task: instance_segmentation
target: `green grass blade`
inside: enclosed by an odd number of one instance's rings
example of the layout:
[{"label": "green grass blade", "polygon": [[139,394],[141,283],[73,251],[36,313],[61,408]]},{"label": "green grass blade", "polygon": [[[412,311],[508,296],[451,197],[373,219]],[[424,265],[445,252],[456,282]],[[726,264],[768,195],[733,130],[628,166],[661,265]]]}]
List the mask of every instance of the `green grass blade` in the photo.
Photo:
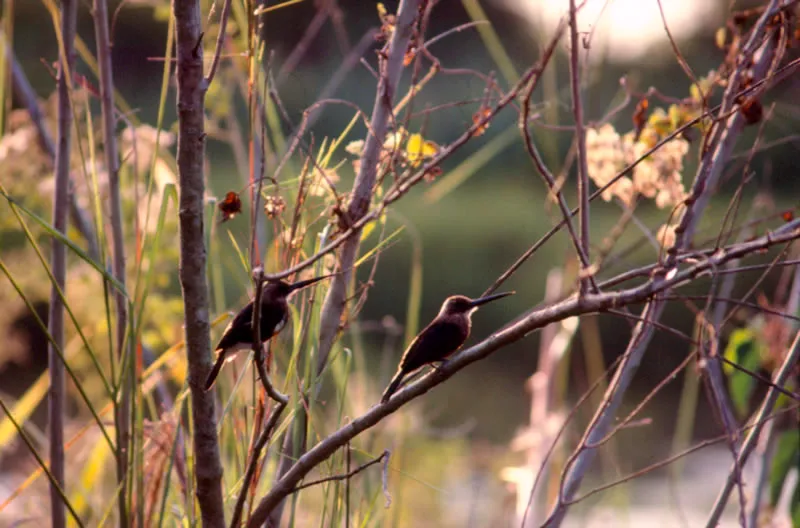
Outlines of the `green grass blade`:
[{"label": "green grass blade", "polygon": [[[485,47],[494,61],[497,65],[508,84],[511,85],[518,81],[519,75],[515,68],[511,59],[503,46],[497,33],[493,25],[489,23],[484,23],[477,26],[478,33],[483,41]],[[472,21],[476,22],[483,21],[488,21],[488,17],[481,6],[478,0],[462,0],[462,3]]]},{"label": "green grass blade", "polygon": [[0,270],[5,274],[20,297],[36,320],[38,325],[54,348],[69,375],[98,425],[107,442],[113,451],[114,445],[109,436],[105,428],[103,423],[85,392],[81,383],[68,363],[62,350],[55,341],[49,331],[45,323],[41,319],[15,279],[0,258]]},{"label": "green grass blade", "polygon": [[117,280],[99,263],[90,257],[85,252],[66,236],[54,229],[52,225],[41,217],[20,203],[6,192],[5,188],[0,183],[0,196],[6,199],[13,212],[20,218],[17,211],[22,211],[43,228],[48,235],[55,238],[66,246],[71,250],[80,258],[90,265],[115,287],[128,300],[128,296],[126,290],[122,284]]},{"label": "green grass blade", "polygon": [[237,242],[235,237],[229,229],[227,232],[230,239],[235,252],[239,258],[240,263],[245,271],[249,273],[249,266],[246,258],[244,254],[241,250]]},{"label": "green grass blade", "polygon": [[137,271],[137,276],[136,285],[137,293],[135,296],[134,308],[138,305],[136,312],[135,321],[139,323],[135,326],[134,339],[134,343],[138,343],[141,337],[144,318],[144,310],[152,280],[153,269],[155,268],[156,254],[166,219],[168,206],[171,198],[173,203],[177,207],[178,200],[177,190],[174,184],[169,184],[165,186],[156,227],[154,238],[147,251],[147,270],[143,279],[140,278],[140,270],[145,267],[142,263]]},{"label": "green grass blade", "polygon": [[51,271],[49,263],[42,253],[41,249],[26,224],[17,210],[16,206],[12,204],[11,208],[23,231],[29,243],[34,250],[57,293],[75,328],[80,336],[100,377],[106,391],[111,398],[114,393],[105,375],[94,350],[89,343],[84,334],[82,329],[63,292],[57,283]]},{"label": "green grass blade", "polygon": [[401,226],[384,239],[378,244],[366,253],[359,258],[356,262],[353,267],[357,268],[372,257],[375,253],[385,246],[393,239],[399,235],[405,228],[404,226]]}]

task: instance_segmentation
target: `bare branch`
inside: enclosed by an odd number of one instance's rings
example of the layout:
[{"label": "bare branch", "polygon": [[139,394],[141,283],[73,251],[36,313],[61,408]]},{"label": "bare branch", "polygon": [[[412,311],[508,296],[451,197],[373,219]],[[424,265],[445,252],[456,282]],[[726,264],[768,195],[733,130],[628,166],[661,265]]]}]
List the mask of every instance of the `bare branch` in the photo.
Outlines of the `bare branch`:
[{"label": "bare branch", "polygon": [[589,293],[582,297],[574,295],[563,301],[532,310],[479,343],[458,353],[442,366],[397,392],[388,402],[374,406],[364,414],[330,435],[303,454],[279,480],[259,503],[247,526],[254,528],[261,525],[269,515],[310,471],[344,445],[365,430],[373,426],[405,404],[427,392],[467,366],[549,324],[569,317],[601,312],[633,303],[641,302],[679,285],[684,284],[730,260],[753,254],[766,248],[800,238],[800,218],[782,226],[774,232],[751,241],[730,246],[717,251],[710,257],[680,271],[675,270],[667,276],[657,276],[640,286],[621,291],[595,294]]},{"label": "bare branch", "polygon": [[[744,124],[744,117],[738,112],[728,115],[736,103],[744,67],[739,69],[732,76],[724,96],[720,111],[722,118],[708,143],[696,175],[691,191],[685,201],[686,209],[675,231],[675,241],[668,251],[664,269],[664,279],[655,278],[648,282],[659,283],[674,272],[679,253],[689,247],[696,228],[708,202],[711,192],[732,152],[735,142]],[[615,414],[632,379],[642,359],[653,332],[653,326],[639,323],[635,328],[623,360],[612,381],[605,397],[566,469],[558,500],[545,524],[549,527],[559,526],[566,512],[567,506],[577,492],[584,475],[597,451],[587,447],[604,437],[615,418]],[[741,64],[750,64],[749,59],[753,57],[752,70],[753,80],[763,80],[772,61],[773,51],[769,42],[764,43],[763,38],[767,30],[767,23],[780,2],[773,0],[752,31],[750,39],[744,49]],[[664,307],[664,300],[656,296],[644,307],[643,314],[646,320],[658,321]],[[709,361],[710,368],[719,368],[719,361]],[[661,291],[668,292],[669,286]],[[708,262],[717,260],[711,257]]]},{"label": "bare branch", "polygon": [[185,311],[185,338],[188,361],[188,382],[191,392],[193,424],[194,459],[203,462],[195,465],[196,493],[204,527],[221,528],[225,526],[221,483],[222,469],[216,427],[214,394],[205,391],[203,385],[211,366],[210,331],[206,269],[207,260],[204,235],[204,201],[205,185],[203,167],[205,142],[203,69],[202,24],[199,1],[195,0],[173,0],[173,7],[177,36],[177,80],[178,84],[177,105],[179,128],[177,155],[180,190],[179,218],[180,230],[180,275]]},{"label": "bare branch", "polygon": [[[756,424],[750,431],[742,446],[738,457],[729,473],[727,480],[715,503],[706,525],[709,528],[717,526],[730,494],[737,479],[738,468],[743,467],[752,451],[756,447],[765,419],[771,412],[781,392],[772,386],[764,398],[761,407],[754,420]],[[774,379],[774,386],[783,386],[788,380],[790,375],[800,359],[800,332],[797,332],[795,339]]]},{"label": "bare branch", "polygon": [[231,519],[230,528],[238,528],[241,524],[241,517],[244,505],[256,471],[260,460],[261,453],[266,445],[269,441],[276,426],[288,403],[288,397],[286,400],[277,402],[272,411],[268,420],[255,443],[253,447],[243,479],[242,487],[238,496]]},{"label": "bare branch", "polygon": [[585,260],[580,278],[580,292],[585,293],[592,282],[591,277],[583,276],[588,270],[590,240],[589,235],[589,184],[583,107],[580,86],[579,44],[577,26],[577,11],[575,0],[570,0],[569,16],[570,36],[570,79],[573,110],[575,122],[578,159],[577,184],[579,203],[579,213],[580,247]]},{"label": "bare branch", "polygon": [[231,4],[231,0],[223,0],[223,6],[220,16],[219,29],[213,59],[208,73],[203,82],[203,89],[207,90],[214,78],[218,68],[223,47],[226,35],[226,30]]},{"label": "bare branch", "polygon": [[[378,162],[388,128],[393,102],[403,67],[403,60],[413,33],[420,0],[402,0],[398,8],[395,28],[380,67],[380,74],[370,124],[360,160],[360,167],[355,179],[347,212],[347,222],[358,222],[367,217],[378,168]],[[344,240],[337,264],[342,273],[335,276],[327,293],[321,310],[316,372],[318,376],[327,364],[329,355],[339,331],[341,317],[346,304],[347,288],[351,281],[353,265],[359,249],[361,228],[350,225],[348,229],[349,235],[339,237]],[[288,471],[289,458],[283,458],[277,472],[278,480]],[[273,508],[266,512],[259,506],[251,519],[251,527],[261,511],[262,524]],[[284,452],[290,451],[293,434],[286,434]],[[303,418],[297,420],[298,434],[304,436],[305,430]],[[278,526],[281,512],[279,507],[271,521]],[[319,384],[315,382],[314,393],[319,389]]]},{"label": "bare branch", "polygon": [[[114,88],[108,20],[108,10],[106,0],[95,0],[93,10],[100,82],[100,91],[105,159],[109,178],[110,212],[113,246],[113,264],[114,276],[124,288],[126,282],[126,261],[120,190],[118,149],[117,148],[114,98]],[[121,525],[128,525],[127,498],[127,472],[131,442],[130,435],[130,412],[131,398],[136,380],[135,362],[133,356],[133,341],[126,339],[128,324],[128,306],[123,292],[117,290],[114,297],[117,317],[116,337],[117,355],[120,359],[120,367],[122,374],[119,388],[121,395],[119,402],[115,407],[115,420],[117,439],[117,447],[115,451],[117,470],[117,479],[121,488],[119,496],[118,507]],[[143,501],[139,501],[139,505],[143,508]]]},{"label": "bare branch", "polygon": [[[48,367],[50,378],[48,413],[50,456],[50,468],[53,478],[50,487],[51,513],[51,525],[55,528],[66,527],[66,512],[61,490],[65,489],[64,420],[66,399],[65,376],[65,366],[58,353],[64,346],[64,306],[60,292],[66,292],[66,246],[54,237],[52,241],[51,268],[54,281],[52,285],[49,309],[48,330],[53,340],[48,346]],[[55,159],[55,189],[53,199],[53,228],[66,236],[67,226],[70,159],[72,140],[71,76],[74,62],[74,41],[76,33],[77,0],[62,0],[61,5],[61,35],[59,55],[60,65],[58,76],[58,135]]]},{"label": "bare branch", "polygon": [[[644,468],[609,483],[599,486],[576,498],[571,501],[570,505],[578,503],[592,496],[645,475],[655,470],[663,468],[689,455],[712,445],[727,441],[729,435],[726,434],[702,441],[667,458],[658,462],[651,464]],[[772,424],[774,419],[782,414],[797,409],[795,408],[783,409],[765,417],[762,421],[758,422],[759,425],[768,424]],[[755,426],[744,427],[745,430],[756,426]]]},{"label": "bare branch", "polygon": [[322,484],[327,482],[348,480],[355,475],[371,466],[379,463],[385,459],[387,464],[390,457],[390,451],[385,449],[382,454],[371,460],[342,475],[335,475],[308,482],[297,486],[290,492],[293,493],[312,486]]}]

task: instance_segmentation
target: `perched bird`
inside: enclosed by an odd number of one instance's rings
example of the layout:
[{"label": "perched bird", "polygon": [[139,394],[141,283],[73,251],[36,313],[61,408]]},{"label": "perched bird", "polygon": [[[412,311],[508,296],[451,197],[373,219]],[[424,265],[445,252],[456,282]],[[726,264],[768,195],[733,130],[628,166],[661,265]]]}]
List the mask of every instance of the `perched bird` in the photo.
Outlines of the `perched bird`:
[{"label": "perched bird", "polygon": [[459,295],[448,297],[444,302],[438,314],[434,319],[411,343],[402,356],[398,370],[382,396],[381,402],[385,403],[398,388],[405,376],[429,363],[441,362],[461,347],[469,335],[471,327],[471,314],[480,306],[489,302],[511,295],[516,292],[506,292],[473,299]]},{"label": "perched bird", "polygon": [[[294,292],[331,276],[327,275],[293,283],[289,283],[282,281],[268,281],[263,288],[261,299],[260,320],[260,337],[262,344],[278,333],[284,328],[289,317],[288,298]],[[238,312],[226,328],[219,342],[215,348],[217,352],[217,358],[205,384],[205,390],[208,391],[213,385],[224,363],[234,357],[235,353],[241,350],[249,350],[253,348],[253,335],[252,322],[254,301],[250,301],[247,305]]]}]

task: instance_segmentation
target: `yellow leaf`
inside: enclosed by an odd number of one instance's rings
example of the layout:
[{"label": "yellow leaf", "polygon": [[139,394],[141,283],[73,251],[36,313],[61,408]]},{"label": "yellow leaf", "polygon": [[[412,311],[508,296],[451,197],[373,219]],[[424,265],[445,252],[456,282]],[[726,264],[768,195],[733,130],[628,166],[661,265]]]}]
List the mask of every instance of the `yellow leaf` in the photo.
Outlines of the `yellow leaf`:
[{"label": "yellow leaf", "polygon": [[724,27],[719,27],[715,33],[715,44],[719,49],[724,50],[726,46],[728,39],[728,30]]},{"label": "yellow leaf", "polygon": [[374,230],[376,225],[376,221],[373,221],[368,223],[362,228],[362,232],[360,236],[360,242],[365,241],[371,234]]},{"label": "yellow leaf", "polygon": [[419,133],[410,135],[406,144],[406,155],[408,160],[412,167],[416,167],[425,159],[434,156],[438,151],[438,145],[434,142],[425,140]]},{"label": "yellow leaf", "polygon": [[681,108],[677,104],[672,104],[668,110],[670,122],[670,130],[674,130],[679,127],[683,119]]}]

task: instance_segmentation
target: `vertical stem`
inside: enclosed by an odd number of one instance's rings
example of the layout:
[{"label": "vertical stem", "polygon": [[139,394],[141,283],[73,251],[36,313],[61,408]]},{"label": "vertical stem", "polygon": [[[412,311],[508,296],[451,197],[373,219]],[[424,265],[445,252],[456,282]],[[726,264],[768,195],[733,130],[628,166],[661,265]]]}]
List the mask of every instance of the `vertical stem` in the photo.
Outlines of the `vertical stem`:
[{"label": "vertical stem", "polygon": [[[51,483],[50,489],[51,503],[51,525],[55,528],[66,526],[66,510],[58,487],[65,490],[64,443],[63,418],[65,407],[65,383],[64,366],[57,351],[64,346],[64,307],[58,291],[66,292],[66,246],[53,237],[52,245],[51,268],[55,282],[52,286],[49,310],[48,330],[54,341],[48,345],[48,366],[50,374],[50,384],[48,405],[49,417],[50,468],[57,486]],[[61,0],[61,31],[63,44],[58,79],[58,108],[57,143],[55,161],[55,189],[53,201],[53,225],[56,230],[66,234],[69,199],[69,176],[71,145],[72,109],[70,100],[71,74],[74,57],[74,39],[76,30],[77,0]]]},{"label": "vertical stem", "polygon": [[[653,326],[648,323],[658,321],[666,304],[661,294],[649,299],[642,312],[642,320],[635,327],[627,349],[601,405],[587,428],[579,447],[572,456],[564,477],[559,498],[544,526],[551,527],[560,526],[568,508],[567,504],[573,499],[596,453],[597,444],[609,431],[624,395],[640,363],[653,334]],[[678,253],[687,248],[692,242],[695,231],[709,201],[710,195],[731,155],[744,123],[742,115],[738,112],[718,123],[719,129],[703,157],[695,175],[691,191],[685,200],[686,208],[676,232],[676,241],[668,251],[664,269],[674,268]],[[767,31],[767,24],[778,4],[778,0],[773,0],[753,29],[739,63],[748,63],[752,56],[752,81],[756,82],[765,76],[773,55],[768,43],[769,39],[762,40]],[[740,88],[739,79],[742,71],[737,70],[731,77],[723,101],[719,116],[735,104],[736,96]],[[715,362],[709,358],[709,370],[713,382],[714,367],[720,369],[718,358]],[[664,288],[663,293],[669,293],[670,288]],[[656,277],[656,284],[664,278]]]},{"label": "vertical stem", "polygon": [[210,332],[203,208],[205,188],[203,164],[205,142],[204,121],[204,99],[207,86],[203,81],[202,23],[199,0],[174,0],[173,5],[177,34],[177,67],[179,134],[177,155],[180,187],[179,219],[180,229],[180,276],[185,308],[185,335],[188,363],[188,381],[191,391],[194,451],[194,471],[196,482],[196,493],[204,527],[221,527],[225,525],[221,484],[222,470],[217,434],[213,392],[205,392],[203,385],[211,366]]},{"label": "vertical stem", "polygon": [[[124,287],[126,282],[125,274],[126,264],[120,193],[118,148],[115,133],[115,111],[113,99],[114,88],[108,20],[108,12],[106,0],[94,0],[94,7],[93,11],[100,83],[103,135],[106,167],[109,175],[110,201],[110,211],[113,246],[113,272],[115,277]],[[118,481],[121,487],[118,506],[120,526],[128,526],[127,497],[127,470],[130,441],[131,414],[130,409],[133,374],[133,370],[126,370],[122,361],[120,383],[121,397],[115,411],[117,438],[116,460]],[[117,320],[116,337],[117,352],[120,359],[126,358],[130,365],[135,365],[131,354],[133,342],[127,342],[128,353],[125,349],[128,317],[126,300],[121,290],[115,289],[116,316]]]},{"label": "vertical stem", "polygon": [[[393,108],[393,102],[403,67],[403,60],[411,38],[420,2],[416,0],[402,0],[398,6],[396,26],[387,50],[385,59],[381,61],[379,78],[370,124],[360,162],[360,168],[353,185],[352,197],[346,213],[350,222],[356,222],[367,213],[372,197],[380,152],[383,146]],[[338,267],[340,271],[333,279],[324,301],[321,313],[316,373],[318,377],[326,366],[332,348],[340,329],[340,322],[346,303],[347,289],[352,277],[353,265],[357,256],[361,237],[356,233],[343,243],[339,255]],[[292,461],[287,455],[301,456],[304,451],[306,429],[303,409],[301,409],[291,431],[287,432],[283,445],[284,456],[280,461],[275,478],[276,482],[291,469]],[[273,505],[266,513],[262,507],[257,514],[265,516],[269,514],[272,525],[279,526],[284,502],[282,498],[277,505]],[[319,391],[320,384],[315,382],[312,392]],[[297,443],[292,438],[300,438]]]},{"label": "vertical stem", "polygon": [[[6,60],[11,63],[11,83],[15,103],[26,108],[37,131],[39,143],[46,154],[54,160],[56,153],[56,147],[46,126],[44,116],[39,106],[37,95],[13,52],[10,42],[10,35],[6,33],[0,33],[0,37],[5,41],[3,45],[6,53]],[[100,262],[100,254],[97,237],[92,224],[90,215],[79,205],[75,194],[72,180],[70,180],[69,205],[70,219],[73,225],[82,235],[87,245],[87,253],[93,259]]]},{"label": "vertical stem", "polygon": [[764,398],[757,414],[752,421],[753,425],[743,443],[737,459],[731,468],[725,483],[713,507],[706,526],[710,528],[716,527],[738,478],[740,472],[739,468],[744,466],[749,456],[756,446],[762,430],[781,393],[776,387],[784,387],[791,375],[794,368],[800,359],[800,332],[797,332],[793,343],[782,364],[773,378],[773,385]]},{"label": "vertical stem", "polygon": [[[587,266],[589,261],[589,195],[588,172],[583,107],[580,90],[579,42],[577,28],[577,9],[574,0],[570,0],[570,80],[572,95],[572,102],[575,124],[578,158],[578,178],[577,187],[579,202],[579,238],[581,249],[587,260]],[[581,273],[580,280],[580,294],[586,293],[590,280]]]}]

